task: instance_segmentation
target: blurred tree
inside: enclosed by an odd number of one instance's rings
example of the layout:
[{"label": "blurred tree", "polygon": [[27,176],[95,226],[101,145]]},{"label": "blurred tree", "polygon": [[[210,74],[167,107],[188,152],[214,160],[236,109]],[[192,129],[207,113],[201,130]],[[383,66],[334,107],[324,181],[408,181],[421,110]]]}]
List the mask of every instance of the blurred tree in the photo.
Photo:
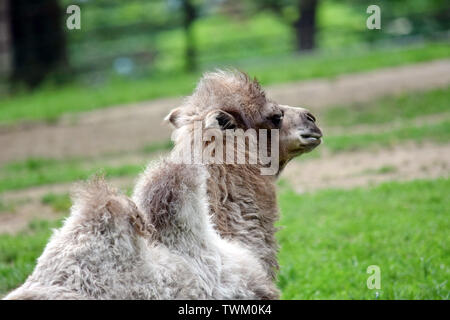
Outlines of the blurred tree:
[{"label": "blurred tree", "polygon": [[253,0],[258,9],[270,9],[281,17],[285,21],[291,25],[295,32],[296,38],[296,47],[299,51],[315,49],[316,45],[316,30],[317,32],[316,21],[317,11],[319,0]]},{"label": "blurred tree", "polygon": [[9,15],[9,5],[7,0],[0,0],[0,82],[9,75],[11,67],[11,52],[12,52],[10,40]]},{"label": "blurred tree", "polygon": [[316,15],[318,0],[300,0],[299,9],[299,16],[293,24],[296,31],[297,46],[298,50],[309,50],[314,49],[316,45],[315,41],[316,33]]},{"label": "blurred tree", "polygon": [[185,46],[186,71],[192,71],[196,69],[197,65],[196,59],[195,40],[193,33],[192,26],[194,22],[198,16],[197,7],[192,0],[182,0],[182,9],[184,13],[183,26],[185,34]]},{"label": "blurred tree", "polygon": [[30,2],[29,0],[10,0],[11,30],[13,53],[13,63],[12,80],[17,83],[25,83],[28,87],[33,88],[37,86],[50,74],[57,74],[67,64],[66,47],[63,19],[64,12],[59,5],[58,0],[35,0]]}]

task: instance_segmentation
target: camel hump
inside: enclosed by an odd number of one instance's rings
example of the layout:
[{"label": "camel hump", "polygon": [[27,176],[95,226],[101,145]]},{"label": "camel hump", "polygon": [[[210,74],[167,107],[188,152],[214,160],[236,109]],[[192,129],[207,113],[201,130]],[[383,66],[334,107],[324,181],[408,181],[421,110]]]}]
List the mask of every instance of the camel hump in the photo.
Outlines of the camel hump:
[{"label": "camel hump", "polygon": [[157,230],[161,231],[170,229],[174,230],[186,230],[192,228],[201,228],[202,224],[206,223],[207,213],[206,179],[208,175],[207,170],[203,165],[178,163],[165,160],[155,166],[150,165],[142,175],[138,182],[134,193],[133,198],[139,208]]},{"label": "camel hump", "polygon": [[116,228],[133,233],[134,231],[143,236],[150,236],[154,228],[148,221],[146,221],[134,202],[128,197],[106,183],[103,176],[97,175],[85,182],[78,183],[72,190],[71,195],[73,205],[71,211],[77,222],[87,222],[85,226],[93,226],[98,229],[98,225],[102,225],[106,228]]}]

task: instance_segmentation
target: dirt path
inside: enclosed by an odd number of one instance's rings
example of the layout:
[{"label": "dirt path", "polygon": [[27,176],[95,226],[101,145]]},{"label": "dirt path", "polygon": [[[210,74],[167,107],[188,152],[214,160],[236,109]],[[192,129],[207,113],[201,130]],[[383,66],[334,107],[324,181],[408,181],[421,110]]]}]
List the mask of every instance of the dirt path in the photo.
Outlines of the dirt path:
[{"label": "dirt path", "polygon": [[[120,106],[65,117],[55,125],[39,124],[23,127],[0,129],[0,164],[10,161],[34,157],[62,158],[72,156],[94,156],[112,152],[124,152],[136,150],[151,143],[170,138],[170,129],[162,124],[162,120],[170,109],[180,104],[181,98],[171,98],[125,106]],[[334,79],[323,79],[272,86],[267,89],[270,96],[281,103],[299,106],[306,106],[313,109],[339,104],[368,101],[380,96],[407,91],[423,90],[448,86],[450,82],[450,59],[400,67],[383,69],[363,73],[339,76]]]},{"label": "dirt path", "polygon": [[359,186],[366,186],[388,181],[403,181],[424,178],[431,179],[441,177],[450,177],[450,144],[442,145],[425,144],[421,145],[409,143],[394,148],[366,151],[350,152],[326,156],[317,159],[313,158],[304,161],[300,159],[289,164],[281,175],[297,193],[302,193],[327,188],[340,188],[347,189]]},{"label": "dirt path", "polygon": [[[410,143],[387,149],[381,149],[377,151],[363,151],[324,155],[320,158],[296,159],[289,164],[281,176],[296,192],[301,193],[327,188],[350,188],[358,186],[366,186],[392,180],[401,181],[422,178],[450,177],[450,144],[444,145],[425,144],[421,145]],[[55,219],[64,214],[55,212],[48,206],[41,203],[41,198],[49,192],[58,194],[67,193],[73,187],[73,183],[37,187],[3,194],[2,199],[6,204],[15,203],[14,213],[0,213],[0,233],[14,233],[26,227],[29,221],[36,218],[41,219]],[[133,185],[136,177],[119,178],[108,181],[116,187],[125,188]]]}]

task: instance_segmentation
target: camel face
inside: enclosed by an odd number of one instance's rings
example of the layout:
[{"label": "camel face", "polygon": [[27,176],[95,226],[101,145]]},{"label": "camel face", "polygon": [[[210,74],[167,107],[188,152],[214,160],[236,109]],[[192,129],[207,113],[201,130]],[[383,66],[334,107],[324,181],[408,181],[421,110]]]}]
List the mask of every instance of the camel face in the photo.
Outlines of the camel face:
[{"label": "camel face", "polygon": [[282,123],[280,129],[280,162],[285,163],[295,157],[311,151],[321,143],[322,131],[316,124],[316,119],[308,110],[303,108],[280,105],[283,115]]},{"label": "camel face", "polygon": [[[193,94],[185,99],[183,105],[171,111],[166,118],[175,128],[181,132],[178,136],[182,142],[191,132],[181,128],[192,127],[196,121],[202,122],[203,127],[209,129],[213,128],[223,131],[230,129],[240,129],[244,130],[254,129],[257,133],[261,130],[278,130],[278,143],[279,157],[277,157],[278,168],[282,169],[292,158],[311,151],[321,143],[322,132],[315,123],[316,119],[309,111],[303,108],[297,108],[279,104],[268,98],[256,79],[251,79],[247,74],[240,72],[219,71],[211,73],[206,73],[200,80]],[[180,142],[174,138],[175,146]]]}]

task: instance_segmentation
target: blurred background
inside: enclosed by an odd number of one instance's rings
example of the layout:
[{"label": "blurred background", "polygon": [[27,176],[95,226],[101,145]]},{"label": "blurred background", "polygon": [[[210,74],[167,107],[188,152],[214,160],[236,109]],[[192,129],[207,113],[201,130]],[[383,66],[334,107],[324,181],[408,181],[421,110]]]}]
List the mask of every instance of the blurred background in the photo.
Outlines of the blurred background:
[{"label": "blurred background", "polygon": [[[70,208],[69,191],[74,182],[102,171],[113,184],[130,194],[137,174],[150,162],[171,150],[170,128],[162,123],[164,116],[192,91],[202,72],[219,68],[238,68],[259,79],[273,99],[282,104],[307,107],[316,115],[325,135],[323,144],[315,151],[291,162],[279,180],[282,231],[278,234],[281,245],[279,284],[285,299],[448,299],[450,295],[449,211],[450,133],[450,3],[443,0],[393,0],[389,1],[355,0],[126,0],[0,0],[0,296],[20,284],[32,270],[53,228],[60,225]],[[368,290],[366,267],[379,264],[382,274],[382,289]],[[372,30],[367,27],[370,4],[380,7],[381,28]],[[80,8],[80,28],[68,29],[74,18],[71,4]]]},{"label": "blurred background", "polygon": [[[242,66],[263,64],[295,55],[299,58],[308,52],[334,54],[382,46],[387,47],[447,39],[449,26],[449,3],[443,0],[377,1],[382,13],[383,30],[368,31],[365,21],[369,17],[365,9],[373,2],[357,0],[340,1],[324,0],[309,1],[289,0],[215,0],[211,1],[193,0],[132,0],[128,1],[50,0],[26,0],[8,1],[2,0],[0,23],[1,29],[2,78],[10,84],[9,89],[20,88],[33,89],[47,83],[57,84],[76,81],[88,85],[100,85],[117,78],[124,80],[134,80],[145,77],[168,77],[182,73],[228,65]],[[65,25],[70,15],[65,10],[72,4],[78,5],[81,10],[81,29],[69,30]]]}]

